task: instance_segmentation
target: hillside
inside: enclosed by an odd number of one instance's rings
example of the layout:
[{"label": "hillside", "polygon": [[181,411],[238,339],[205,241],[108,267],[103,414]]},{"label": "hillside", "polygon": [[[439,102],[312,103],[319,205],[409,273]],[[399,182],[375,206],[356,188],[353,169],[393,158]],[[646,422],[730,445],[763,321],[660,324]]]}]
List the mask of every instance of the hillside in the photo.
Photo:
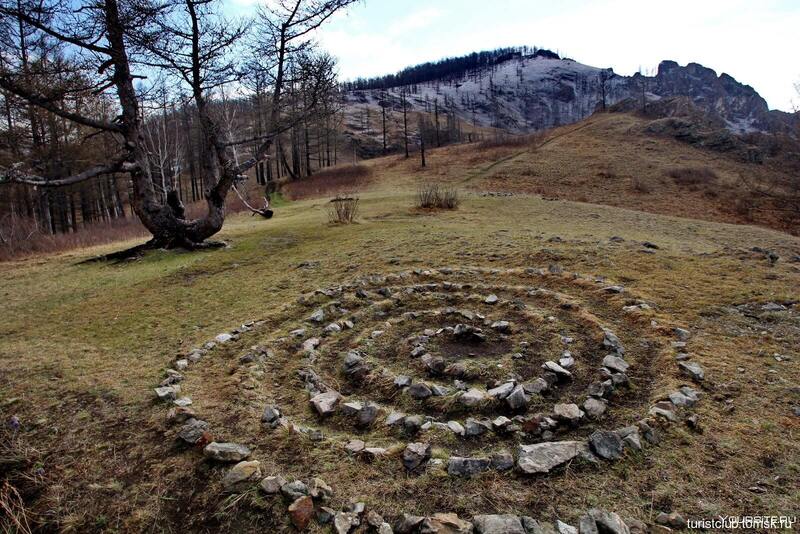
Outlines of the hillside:
[{"label": "hillside", "polygon": [[[460,146],[431,151],[429,168],[396,156],[368,161],[357,225],[331,225],[326,217],[329,189],[279,208],[272,221],[232,215],[222,234],[229,248],[201,253],[156,252],[133,262],[78,264],[80,260],[133,242],[0,264],[6,319],[0,327],[0,401],[3,415],[2,442],[3,503],[39,531],[285,532],[299,516],[291,498],[269,492],[279,477],[318,488],[314,503],[322,513],[307,529],[312,532],[332,531],[327,521],[383,521],[401,533],[409,521],[487,522],[486,514],[507,514],[508,521],[580,524],[591,507],[615,512],[637,533],[655,524],[724,515],[795,514],[799,495],[797,426],[800,330],[797,314],[800,239],[773,230],[635,211],[628,188],[640,160],[624,150],[610,151],[599,139],[642,127],[640,119],[624,114],[591,118],[580,130],[560,129],[531,146]],[[445,338],[429,338],[428,349],[477,373],[461,378],[480,393],[511,380],[528,383],[541,373],[541,365],[568,349],[574,359],[572,380],[559,379],[552,391],[528,395],[528,412],[510,410],[505,400],[468,406],[457,400],[456,382],[409,357],[407,341],[459,322],[485,329],[488,337],[481,349]],[[536,474],[520,445],[581,443],[618,428],[632,438],[606,458],[586,455]],[[571,402],[584,406],[585,393],[608,351],[604,329],[613,329],[626,349],[628,383],[568,424]],[[654,164],[642,178],[659,180],[661,168],[679,163],[710,165],[726,180],[733,164],[680,143],[642,138]],[[207,426],[197,442],[153,390],[179,366],[180,397]],[[414,208],[416,186],[436,180],[459,185],[465,198],[454,212]],[[483,189],[525,190],[540,183],[555,188],[568,179],[591,199],[623,207],[544,199],[537,195],[483,196]],[[231,479],[232,464],[204,457],[203,444],[212,439],[248,447],[250,478]],[[319,385],[314,376],[345,395],[335,416],[321,418],[308,402]],[[445,388],[449,396],[414,399],[374,369]],[[575,178],[579,164],[568,162],[578,149],[599,162]],[[511,323],[505,334],[487,326],[468,310]],[[702,381],[680,371],[676,358],[701,367]],[[402,427],[383,424],[394,411],[408,416]],[[344,368],[343,355],[355,348],[364,358]],[[405,455],[407,443],[431,444],[428,460],[424,447]],[[599,192],[602,179],[624,198]],[[346,402],[376,403],[374,413]],[[462,318],[445,311],[449,305],[465,312]],[[276,406],[283,419],[265,419]],[[322,324],[308,319],[322,308]],[[467,425],[475,435],[453,433]],[[678,196],[672,209],[688,203]]]},{"label": "hillside", "polygon": [[349,90],[344,97],[350,115],[369,106],[376,115],[381,105],[388,105],[396,113],[405,93],[413,111],[433,112],[434,101],[441,111],[453,112],[464,123],[477,127],[490,127],[518,133],[531,132],[576,122],[603,108],[604,99],[606,108],[626,99],[654,101],[675,96],[687,96],[700,109],[736,133],[766,132],[783,133],[796,127],[796,119],[791,114],[769,110],[766,101],[751,87],[696,63],[682,67],[673,61],[663,60],[653,76],[637,74],[629,77],[616,74],[612,69],[594,67],[541,51],[534,55],[508,54],[496,63],[453,73],[441,78],[408,85]]}]

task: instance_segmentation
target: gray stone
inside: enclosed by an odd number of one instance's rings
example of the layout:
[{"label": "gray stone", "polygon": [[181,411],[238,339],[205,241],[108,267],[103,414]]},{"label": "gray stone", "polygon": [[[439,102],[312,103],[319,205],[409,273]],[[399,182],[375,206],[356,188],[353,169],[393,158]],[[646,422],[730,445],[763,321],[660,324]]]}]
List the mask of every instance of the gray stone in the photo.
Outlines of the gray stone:
[{"label": "gray stone", "polygon": [[190,418],[186,422],[181,428],[178,433],[178,438],[188,444],[194,445],[200,442],[204,437],[209,428],[209,424],[206,421]]},{"label": "gray stone", "polygon": [[225,343],[230,341],[234,339],[234,336],[229,333],[220,333],[222,334],[218,334],[215,338],[216,343]]},{"label": "gray stone", "polygon": [[337,512],[334,517],[334,528],[337,534],[348,534],[360,522],[357,514],[350,512]]},{"label": "gray stone", "polygon": [[175,399],[173,402],[174,405],[178,407],[188,407],[192,405],[192,401],[191,398],[187,397],[180,397],[182,398]]},{"label": "gray stone", "polygon": [[301,497],[305,496],[309,494],[309,490],[305,483],[299,480],[294,480],[296,481],[289,482],[281,486],[280,490],[283,495],[292,500],[295,500]]},{"label": "gray stone", "polygon": [[321,323],[323,322],[325,318],[325,314],[323,310],[322,309],[318,309],[312,313],[309,317],[308,319],[310,322]]},{"label": "gray stone", "polygon": [[484,302],[491,305],[497,303],[499,299],[496,295],[492,294],[485,298]]},{"label": "gray stone", "polygon": [[416,530],[419,525],[423,522],[425,518],[420,516],[416,516],[407,514],[403,514],[403,515],[400,519],[395,526],[395,531],[399,534],[410,534]]},{"label": "gray stone", "polygon": [[577,528],[559,520],[556,520],[555,525],[556,531],[560,534],[578,534],[578,530]]},{"label": "gray stone", "polygon": [[336,410],[336,407],[341,398],[340,394],[334,390],[330,390],[316,395],[310,399],[311,404],[320,416],[325,416],[333,414]]},{"label": "gray stone", "polygon": [[536,378],[531,382],[523,384],[522,385],[525,392],[531,395],[536,394],[540,394],[549,389],[550,385],[545,379],[541,378]]},{"label": "gray stone", "polygon": [[339,408],[342,414],[349,417],[353,416],[359,413],[363,408],[363,403],[358,401],[347,401],[349,402],[342,403]]},{"label": "gray stone", "polygon": [[699,399],[694,391],[690,389],[688,394],[683,391],[676,391],[669,394],[669,399],[675,406],[688,408],[694,406]]},{"label": "gray stone", "polygon": [[551,524],[536,520],[527,516],[523,516],[521,519],[523,526],[527,534],[557,534],[554,528]]},{"label": "gray stone", "polygon": [[686,521],[681,515],[676,512],[667,513],[661,512],[655,517],[655,522],[660,525],[664,525],[676,529],[681,529],[686,527]]},{"label": "gray stone", "polygon": [[394,385],[399,388],[407,387],[412,384],[412,378],[408,376],[404,375],[397,375],[394,380]]},{"label": "gray stone", "polygon": [[565,369],[569,369],[575,365],[575,360],[572,356],[570,352],[565,351],[562,355],[558,362],[561,367]]},{"label": "gray stone", "polygon": [[408,389],[408,393],[411,397],[416,399],[421,400],[428,398],[432,396],[432,392],[428,385],[424,383],[420,382],[416,382],[411,385]]},{"label": "gray stone", "polygon": [[678,327],[677,327],[673,330],[677,338],[681,341],[687,341],[691,335],[690,331],[686,329]]},{"label": "gray stone", "polygon": [[256,461],[243,461],[238,463],[229,470],[223,478],[222,483],[225,492],[230,493],[234,493],[246,490],[257,481],[261,478],[260,462]]},{"label": "gray stone", "polygon": [[603,366],[613,371],[616,371],[621,373],[625,373],[629,367],[629,364],[623,359],[617,356],[610,354],[605,356],[602,362]]},{"label": "gray stone", "polygon": [[608,348],[616,352],[621,355],[624,355],[625,350],[621,343],[619,339],[614,333],[609,330],[605,329],[604,334],[603,345]]},{"label": "gray stone", "polygon": [[392,426],[403,421],[407,415],[401,412],[391,412],[387,417],[384,424],[388,426]]},{"label": "gray stone", "polygon": [[575,424],[583,418],[584,413],[575,403],[559,403],[554,406],[553,411],[554,415],[557,419],[562,420],[570,424]]},{"label": "gray stone", "polygon": [[600,417],[607,409],[607,401],[593,397],[589,397],[583,404],[583,408],[585,412],[589,417],[596,418]]},{"label": "gray stone", "polygon": [[509,395],[514,389],[516,383],[512,382],[507,382],[501,385],[491,389],[486,392],[491,397],[501,399],[503,399]]},{"label": "gray stone", "polygon": [[476,534],[527,534],[519,517],[514,515],[506,514],[497,514],[495,515],[478,515],[473,517],[473,523]]},{"label": "gray stone", "polygon": [[473,532],[473,526],[470,522],[460,519],[455,513],[437,513],[432,516],[425,518],[419,528],[419,532],[422,534],[470,534]]},{"label": "gray stone", "polygon": [[506,403],[510,409],[515,410],[521,410],[528,407],[529,399],[525,392],[523,386],[519,385],[506,397]]},{"label": "gray stone", "polygon": [[491,457],[491,467],[496,470],[503,471],[509,470],[513,468],[515,463],[513,455],[510,452],[504,451],[493,454]]},{"label": "gray stone", "polygon": [[417,442],[415,443],[409,443],[403,452],[402,461],[406,470],[413,471],[426,463],[431,458],[431,447],[430,443],[423,443]]},{"label": "gray stone", "polygon": [[642,420],[637,423],[637,426],[641,434],[647,442],[656,445],[660,442],[660,437],[655,429],[653,429],[647,421]]},{"label": "gray stone", "polygon": [[698,364],[694,362],[688,362],[684,361],[678,363],[679,368],[686,374],[694,380],[694,381],[699,382],[704,380],[704,371],[702,367]]},{"label": "gray stone", "polygon": [[177,393],[180,392],[180,386],[162,386],[154,389],[156,395],[159,400],[164,401],[173,401],[177,398]]},{"label": "gray stone", "polygon": [[454,456],[449,458],[447,472],[452,476],[471,476],[486,471],[490,468],[491,463],[490,459],[485,457],[481,458],[474,458],[456,457]]},{"label": "gray stone", "polygon": [[302,345],[303,351],[307,353],[312,352],[319,346],[321,342],[319,338],[314,337],[308,339],[304,341]]},{"label": "gray stone", "polygon": [[273,405],[267,405],[265,408],[261,418],[261,422],[270,425],[272,425],[278,421],[281,417],[281,413],[278,407]]},{"label": "gray stone", "polygon": [[413,434],[419,431],[419,430],[425,422],[424,418],[419,415],[411,415],[413,416],[408,416],[403,420],[403,424],[405,429],[407,433]]},{"label": "gray stone", "polygon": [[510,331],[510,322],[503,320],[499,321],[496,321],[491,324],[491,328],[496,331],[500,332],[505,333]]},{"label": "gray stone", "polygon": [[572,378],[572,373],[565,369],[555,362],[551,361],[546,361],[542,366],[542,368],[553,373],[558,377],[567,379]]},{"label": "gray stone", "polygon": [[356,454],[361,452],[365,449],[366,445],[364,441],[358,439],[354,439],[350,441],[344,446],[346,451],[352,454]]},{"label": "gray stone", "polygon": [[260,487],[264,493],[271,495],[279,493],[282,486],[286,484],[287,482],[285,478],[281,476],[268,476],[261,480]]},{"label": "gray stone", "polygon": [[250,449],[242,445],[234,443],[223,443],[213,442],[206,445],[203,451],[205,457],[222,462],[238,462],[246,459],[251,453]]},{"label": "gray stone", "polygon": [[607,293],[615,294],[619,294],[623,292],[624,290],[623,286],[615,285],[611,285],[613,286],[608,286],[603,288],[603,290]]},{"label": "gray stone", "polygon": [[658,406],[654,406],[649,409],[648,414],[654,416],[663,418],[671,422],[677,422],[678,418],[675,413],[671,410],[665,409]]},{"label": "gray stone", "polygon": [[623,442],[619,435],[612,431],[598,430],[589,435],[589,442],[594,452],[600,457],[607,460],[615,460],[621,458],[623,451]]},{"label": "gray stone", "polygon": [[362,409],[358,411],[357,420],[357,425],[363,429],[372,425],[378,417],[380,413],[380,408],[376,405],[372,403],[367,403]]},{"label": "gray stone", "polygon": [[492,427],[491,423],[486,420],[480,420],[473,418],[468,418],[465,422],[465,435],[469,437],[473,437],[481,435],[487,432],[491,431]]},{"label": "gray stone", "polygon": [[476,388],[472,388],[462,394],[459,398],[459,402],[463,405],[468,407],[472,407],[476,406],[482,402],[486,399],[486,394],[482,391]]},{"label": "gray stone", "polygon": [[529,445],[519,445],[518,452],[517,466],[523,473],[532,474],[547,473],[554,468],[559,466],[583,454],[588,451],[586,443],[581,441],[561,441],[559,442],[547,442]]},{"label": "gray stone", "polygon": [[450,389],[444,386],[438,385],[439,384],[435,384],[431,386],[431,389],[433,396],[439,396],[439,397],[448,395],[450,393]]},{"label": "gray stone", "polygon": [[447,422],[448,428],[454,433],[458,435],[465,435],[465,428],[458,421],[452,420]]},{"label": "gray stone", "polygon": [[310,497],[322,501],[328,501],[333,495],[333,490],[322,478],[313,478],[308,488]]}]

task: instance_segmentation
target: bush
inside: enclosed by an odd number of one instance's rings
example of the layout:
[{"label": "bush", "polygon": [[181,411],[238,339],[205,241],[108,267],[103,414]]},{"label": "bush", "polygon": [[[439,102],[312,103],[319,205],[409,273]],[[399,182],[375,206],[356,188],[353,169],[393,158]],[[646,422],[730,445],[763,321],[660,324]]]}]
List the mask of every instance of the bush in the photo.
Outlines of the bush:
[{"label": "bush", "polygon": [[330,201],[328,208],[328,215],[330,223],[339,224],[348,224],[353,223],[357,215],[359,199],[352,196],[342,196],[338,195]]},{"label": "bush", "polygon": [[705,167],[681,167],[670,169],[667,173],[674,181],[677,185],[695,185],[711,183],[715,182],[718,178],[716,172],[712,169]]},{"label": "bush", "polygon": [[457,189],[440,185],[440,184],[433,183],[421,186],[418,190],[417,195],[417,207],[425,209],[456,209],[460,203],[460,197]]}]

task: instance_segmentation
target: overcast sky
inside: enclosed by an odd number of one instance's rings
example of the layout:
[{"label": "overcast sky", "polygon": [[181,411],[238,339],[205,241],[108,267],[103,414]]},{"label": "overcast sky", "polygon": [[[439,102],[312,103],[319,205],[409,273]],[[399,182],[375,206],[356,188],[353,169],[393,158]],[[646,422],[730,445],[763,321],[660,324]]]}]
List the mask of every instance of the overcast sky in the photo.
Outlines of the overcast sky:
[{"label": "overcast sky", "polygon": [[[618,74],[631,74],[641,68],[655,69],[661,59],[672,59],[683,65],[689,62],[698,62],[720,73],[726,72],[741,82],[753,86],[767,101],[770,107],[790,111],[800,100],[793,85],[800,80],[800,0],[603,0],[366,0],[332,19],[317,36],[326,49],[338,58],[341,78],[346,79],[390,73],[407,66],[444,57],[511,45],[533,45],[551,49],[583,63],[600,67],[612,67]],[[227,0],[231,13],[249,14],[259,0]]]}]

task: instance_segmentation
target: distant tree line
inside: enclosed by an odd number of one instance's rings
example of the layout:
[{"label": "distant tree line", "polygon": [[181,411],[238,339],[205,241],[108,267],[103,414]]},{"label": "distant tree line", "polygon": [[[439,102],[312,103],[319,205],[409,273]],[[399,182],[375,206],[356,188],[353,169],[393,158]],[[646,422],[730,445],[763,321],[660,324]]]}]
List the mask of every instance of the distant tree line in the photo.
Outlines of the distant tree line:
[{"label": "distant tree line", "polygon": [[475,52],[463,56],[446,58],[432,62],[428,62],[405,68],[397,73],[371,78],[359,78],[353,81],[344,82],[342,87],[346,90],[368,90],[411,85],[436,80],[445,80],[459,76],[468,71],[489,67],[516,57],[520,57],[532,55],[536,57],[540,56],[558,58],[557,54],[547,50],[526,46],[505,47],[487,51]]}]

